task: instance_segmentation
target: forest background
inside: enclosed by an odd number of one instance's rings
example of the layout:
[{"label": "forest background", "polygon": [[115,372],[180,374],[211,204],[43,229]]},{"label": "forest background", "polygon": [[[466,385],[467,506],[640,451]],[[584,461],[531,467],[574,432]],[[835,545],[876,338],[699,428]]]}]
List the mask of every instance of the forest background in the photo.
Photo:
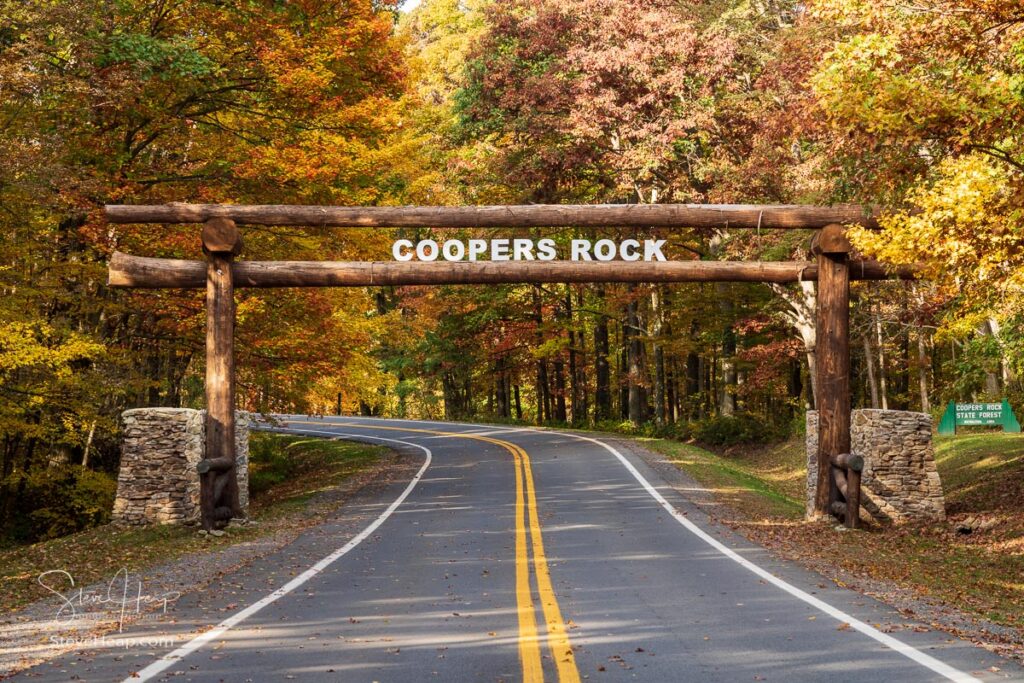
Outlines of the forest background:
[{"label": "forest background", "polygon": [[[360,205],[540,203],[859,203],[881,208],[883,231],[852,233],[859,252],[894,265],[918,263],[929,280],[854,284],[852,314],[854,405],[938,412],[948,400],[1024,399],[1024,252],[1024,15],[1018,0],[923,0],[916,2],[729,0],[427,0],[407,14],[387,0],[215,0],[0,0],[0,539],[13,544],[61,535],[107,520],[118,463],[118,416],[128,407],[202,406],[204,312],[201,292],[112,290],[105,286],[106,260],[115,249],[141,255],[199,258],[195,226],[109,226],[101,216],[104,203],[221,202]],[[317,412],[586,425],[712,441],[771,440],[799,430],[814,400],[814,287],[742,284],[494,286],[238,292],[239,407],[257,411]],[[494,237],[499,233],[463,230],[332,230],[249,227],[243,259],[388,260],[393,239]],[[501,237],[664,237],[672,259],[805,259],[811,234],[767,231],[530,229]]]}]

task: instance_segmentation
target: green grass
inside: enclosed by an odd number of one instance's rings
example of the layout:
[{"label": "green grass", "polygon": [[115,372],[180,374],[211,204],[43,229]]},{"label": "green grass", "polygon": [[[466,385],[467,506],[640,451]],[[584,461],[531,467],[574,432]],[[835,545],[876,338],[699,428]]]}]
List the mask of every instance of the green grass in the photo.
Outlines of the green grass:
[{"label": "green grass", "polygon": [[757,462],[747,458],[725,458],[695,445],[662,439],[641,440],[645,445],[667,456],[669,460],[735,507],[748,514],[768,514],[790,519],[799,519],[803,513],[803,502],[776,481],[764,477],[764,468],[758,466]]},{"label": "green grass", "polygon": [[[690,444],[661,440],[647,440],[643,443],[660,452],[710,490],[719,504],[717,515],[742,528],[749,536],[791,558],[804,561],[829,574],[841,569],[856,577],[885,580],[917,594],[927,595],[969,613],[1006,625],[1024,628],[1024,521],[1018,511],[1024,495],[1024,436],[1018,434],[978,433],[935,439],[936,463],[943,484],[950,523],[879,529],[854,534],[834,532],[831,526],[803,521],[806,458],[802,438],[767,447],[734,448],[716,453]],[[969,516],[994,522],[993,528],[966,536],[956,533],[956,522]]]},{"label": "green grass", "polygon": [[352,476],[366,470],[379,460],[387,448],[351,442],[259,432],[252,435],[250,441],[250,490],[253,508],[257,510],[269,503],[279,503],[292,498],[307,499],[321,491],[333,488]]},{"label": "green grass", "polygon": [[317,518],[310,511],[310,500],[319,492],[328,490],[378,466],[387,449],[377,446],[256,432],[250,441],[250,515],[259,524],[231,529],[222,537],[200,537],[194,527],[170,526],[127,528],[105,525],[57,539],[0,551],[0,613],[8,612],[47,595],[36,582],[36,577],[45,570],[65,569],[73,575],[77,585],[85,585],[112,577],[122,567],[135,573],[198,551],[217,549],[309,523]]},{"label": "green grass", "polygon": [[1020,508],[1021,481],[1024,476],[1024,434],[985,433],[956,436],[937,437],[935,442],[936,460],[946,493],[947,509],[951,512],[968,512],[983,509]]}]

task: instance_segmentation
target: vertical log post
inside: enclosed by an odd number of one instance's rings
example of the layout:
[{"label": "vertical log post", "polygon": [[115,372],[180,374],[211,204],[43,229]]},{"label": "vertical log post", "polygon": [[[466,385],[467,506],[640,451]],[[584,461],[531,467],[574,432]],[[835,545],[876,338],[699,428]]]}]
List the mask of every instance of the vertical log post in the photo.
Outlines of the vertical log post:
[{"label": "vertical log post", "polygon": [[235,319],[235,308],[231,265],[234,257],[241,251],[242,243],[235,222],[229,219],[215,218],[205,222],[202,233],[203,248],[208,258],[206,308],[207,318],[206,341],[206,443],[205,458],[199,465],[201,488],[200,498],[202,527],[207,530],[223,525],[233,517],[241,515],[235,465],[235,375],[233,352],[233,338]]},{"label": "vertical log post", "polygon": [[[851,246],[841,225],[832,224],[825,227],[815,237],[812,250],[817,256],[819,269],[817,312],[817,372],[819,431],[817,462],[818,470],[815,510],[821,517],[845,507],[843,516],[848,527],[855,528],[859,525],[860,474],[835,467],[832,461],[837,455],[850,453],[850,419],[851,415],[849,325],[849,271],[848,260]],[[846,484],[846,505],[841,503],[836,477],[843,477]]]}]

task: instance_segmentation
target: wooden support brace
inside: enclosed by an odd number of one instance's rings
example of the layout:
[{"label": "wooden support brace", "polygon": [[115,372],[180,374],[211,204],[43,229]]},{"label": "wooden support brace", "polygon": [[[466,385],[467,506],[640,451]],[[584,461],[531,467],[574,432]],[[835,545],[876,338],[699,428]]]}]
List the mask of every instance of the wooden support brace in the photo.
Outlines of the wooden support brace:
[{"label": "wooden support brace", "polygon": [[847,492],[847,484],[848,482],[845,471],[837,467],[833,466],[831,468],[832,478],[838,492],[845,499]]},{"label": "wooden support brace", "polygon": [[853,470],[857,472],[862,472],[864,465],[864,460],[863,456],[856,454],[842,453],[831,458],[831,464],[836,467],[845,470]]},{"label": "wooden support brace", "polygon": [[217,473],[226,471],[234,466],[234,460],[229,457],[222,457],[213,459],[206,458],[198,462],[196,466],[196,471],[200,474],[205,474],[209,472],[213,472]]}]

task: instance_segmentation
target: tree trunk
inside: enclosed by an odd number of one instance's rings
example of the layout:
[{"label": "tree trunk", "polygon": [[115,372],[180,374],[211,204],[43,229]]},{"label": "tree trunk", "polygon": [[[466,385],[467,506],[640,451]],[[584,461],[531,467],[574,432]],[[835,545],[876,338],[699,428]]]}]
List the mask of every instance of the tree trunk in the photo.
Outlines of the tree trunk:
[{"label": "tree trunk", "polygon": [[877,409],[880,407],[879,398],[879,389],[878,380],[875,372],[873,354],[869,337],[866,334],[862,336],[862,341],[871,399],[871,409]]},{"label": "tree trunk", "polygon": [[699,404],[699,397],[701,385],[701,360],[697,353],[691,352],[687,354],[687,359],[685,393],[687,404],[689,419],[694,419],[700,417]]},{"label": "tree trunk", "polygon": [[10,509],[12,501],[12,495],[10,495],[10,476],[13,472],[15,463],[22,439],[20,434],[4,436],[3,462],[0,466],[0,529],[5,528],[10,515]]},{"label": "tree trunk", "polygon": [[498,416],[502,418],[506,418],[510,417],[509,405],[506,390],[504,363],[504,359],[502,358],[496,362],[495,375],[495,400]]},{"label": "tree trunk", "polygon": [[[537,423],[542,424],[551,420],[551,405],[548,382],[547,362],[545,358],[537,358],[536,381]],[[532,295],[534,311],[534,320],[536,328],[535,336],[537,348],[543,346],[543,334],[542,330],[543,320],[543,313],[538,289],[535,285],[532,290]]]},{"label": "tree trunk", "polygon": [[[797,359],[792,359],[790,373],[790,396],[798,406],[803,396],[804,389],[803,374],[803,364]],[[790,405],[789,415],[792,416],[795,412],[792,405]]]},{"label": "tree trunk", "polygon": [[569,370],[569,379],[571,398],[570,404],[571,422],[574,424],[580,424],[580,412],[581,408],[577,353],[576,348],[576,343],[577,339],[575,330],[570,327],[568,332],[569,344],[568,352]]},{"label": "tree trunk", "polygon": [[663,295],[660,287],[656,286],[652,288],[651,300],[652,308],[654,359],[655,370],[654,375],[654,417],[659,426],[666,423],[666,374],[665,361],[662,337],[665,325],[664,316]]},{"label": "tree trunk", "polygon": [[667,404],[666,416],[668,421],[673,423],[677,421],[678,417],[677,406],[677,366],[674,358],[670,358],[666,365],[665,381],[666,393],[666,406]]},{"label": "tree trunk", "polygon": [[[910,410],[910,376],[913,363],[910,341],[910,326],[903,326],[900,335],[900,352],[902,357],[901,368],[896,377],[897,381],[897,406],[899,410]],[[907,320],[907,305],[905,297],[902,304],[903,312],[902,319]]]},{"label": "tree trunk", "polygon": [[798,283],[799,292],[795,292],[782,285],[770,284],[769,287],[787,303],[786,317],[798,334],[804,346],[810,384],[810,400],[807,407],[812,408],[816,406],[817,389],[816,336],[816,325],[815,314],[817,303],[814,282],[802,281]]},{"label": "tree trunk", "polygon": [[[569,333],[569,370],[571,390],[571,422],[576,425],[584,424],[587,419],[588,405],[587,407],[585,364],[585,342],[582,330],[577,330],[573,316],[572,288],[567,284],[565,298],[565,307]],[[580,289],[578,302],[581,307],[583,303],[582,289]]]},{"label": "tree trunk", "polygon": [[[587,373],[587,361],[586,342],[582,327],[582,319],[580,329],[576,331],[576,376],[574,387],[578,392],[578,396],[574,392],[573,419],[578,424],[585,424],[588,418],[589,410],[589,403]],[[577,310],[582,310],[584,303],[584,291],[582,287],[577,291]],[[577,410],[577,398],[579,402]]]},{"label": "tree trunk", "polygon": [[619,349],[617,373],[618,399],[618,412],[620,420],[628,420],[629,416],[629,382],[628,373],[629,361],[628,338],[625,324],[619,324],[619,332],[617,340]]},{"label": "tree trunk", "polygon": [[[594,330],[595,356],[595,420],[600,421],[610,419],[612,414],[611,376],[610,370],[608,317],[602,314],[597,317]],[[604,302],[604,290],[598,288],[597,293],[598,304],[603,310]]]},{"label": "tree trunk", "polygon": [[927,342],[923,328],[919,328],[917,336],[918,356],[918,376],[920,397],[921,411],[925,413],[930,413],[930,404],[928,388],[928,369],[930,366],[927,355]]},{"label": "tree trunk", "polygon": [[736,336],[731,326],[725,329],[722,346],[722,382],[719,407],[719,413],[724,416],[732,416],[736,410],[736,402],[735,393],[737,382],[737,375],[735,363],[736,347]]},{"label": "tree trunk", "polygon": [[[455,379],[451,372],[447,371],[442,374],[442,388],[445,420],[454,420],[461,417],[458,405],[458,391]],[[360,412],[362,412],[363,402],[360,402]]]},{"label": "tree trunk", "polygon": [[32,467],[32,462],[34,454],[38,441],[37,437],[32,437],[28,440],[22,461],[22,465],[17,487],[14,496],[14,511],[24,511],[26,507],[24,498],[28,475]]},{"label": "tree trunk", "polygon": [[627,334],[626,338],[627,358],[627,393],[628,409],[627,418],[634,424],[639,425],[644,421],[643,408],[643,396],[641,390],[640,380],[642,375],[641,342],[639,332],[639,319],[636,300],[631,300],[627,305]]},{"label": "tree trunk", "polygon": [[988,323],[993,335],[999,344],[1001,361],[1003,387],[1004,393],[1012,383],[1017,385],[1018,379],[1013,368],[1007,357],[1005,347],[1002,341],[1001,334],[1001,327],[998,321],[994,318],[989,318]]},{"label": "tree trunk", "polygon": [[83,469],[88,468],[90,453],[94,438],[97,421],[94,419],[91,424],[84,450],[81,463]]},{"label": "tree trunk", "polygon": [[876,312],[875,319],[875,328],[878,358],[879,382],[881,404],[882,410],[888,410],[887,375],[886,370],[884,346],[884,342],[881,319]]},{"label": "tree trunk", "polygon": [[565,378],[564,361],[560,354],[554,360],[553,364],[555,389],[554,394],[555,416],[555,420],[561,423],[567,422],[566,386]]},{"label": "tree trunk", "polygon": [[[984,387],[985,394],[991,399],[998,399],[1001,393],[999,372],[995,370],[988,370],[986,373]],[[984,336],[988,336],[997,337],[998,323],[990,318],[978,324],[978,332]]]}]

